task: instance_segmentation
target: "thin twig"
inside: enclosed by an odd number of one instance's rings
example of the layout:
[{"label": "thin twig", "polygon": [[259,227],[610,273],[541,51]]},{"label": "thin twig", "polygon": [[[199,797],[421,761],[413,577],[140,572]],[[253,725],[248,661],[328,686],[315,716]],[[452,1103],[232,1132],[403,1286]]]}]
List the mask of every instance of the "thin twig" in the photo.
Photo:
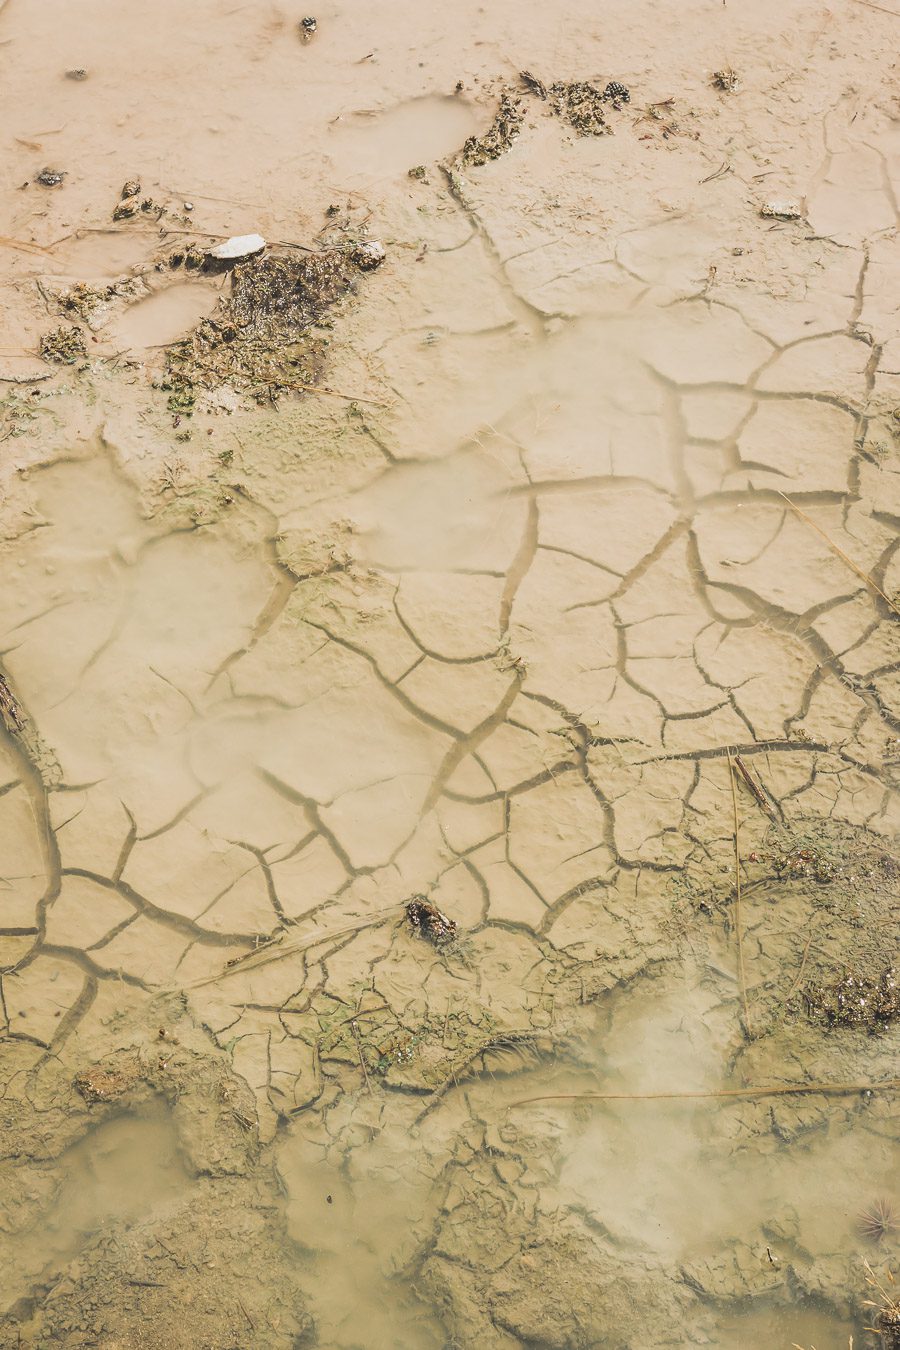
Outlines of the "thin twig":
[{"label": "thin twig", "polygon": [[355,1017],[350,1019],[350,1025],[352,1033],[356,1042],[359,1060],[365,1081],[367,1091],[371,1094],[371,1085],[356,1022]]},{"label": "thin twig", "polygon": [[743,935],[741,905],[741,872],[739,846],[739,823],[734,764],[730,751],[727,755],[732,798],[733,813],[735,876],[735,893],[734,916],[737,952],[738,978],[745,1030],[749,1038],[751,1034],[751,1028],[747,1000],[746,981],[743,948]]},{"label": "thin twig", "polygon": [[757,783],[739,755],[735,753],[734,762],[744,781],[759,806],[770,819],[775,820],[775,812],[761,785]]},{"label": "thin twig", "polygon": [[[285,380],[275,374],[271,381],[272,386],[276,391],[281,389],[327,395],[349,401],[368,404],[379,407],[388,407],[389,405],[383,401],[357,395],[340,392],[323,385],[315,385]],[[194,360],[198,369],[217,375],[220,373],[212,366],[198,360]],[[222,379],[227,381],[227,374],[223,374]]]},{"label": "thin twig", "polygon": [[530,1104],[547,1101],[627,1101],[701,1099],[710,1100],[728,1098],[742,1099],[794,1095],[850,1095],[863,1092],[894,1091],[900,1086],[900,1078],[879,1082],[867,1082],[846,1084],[836,1083],[816,1083],[761,1087],[738,1088],[702,1091],[684,1091],[641,1093],[586,1093],[548,1094],[515,1101],[509,1104],[509,1109]]},{"label": "thin twig", "polygon": [[782,492],[778,492],[794,512],[800,518],[821,536],[838,557],[883,600],[896,615],[900,618],[900,608],[884,593],[871,576],[855,563],[830,537],[818,524],[789,498]]},{"label": "thin twig", "polygon": [[798,973],[783,1001],[783,1005],[786,1006],[800,987],[817,924],[821,915],[817,913],[812,918],[810,933],[804,948]]}]

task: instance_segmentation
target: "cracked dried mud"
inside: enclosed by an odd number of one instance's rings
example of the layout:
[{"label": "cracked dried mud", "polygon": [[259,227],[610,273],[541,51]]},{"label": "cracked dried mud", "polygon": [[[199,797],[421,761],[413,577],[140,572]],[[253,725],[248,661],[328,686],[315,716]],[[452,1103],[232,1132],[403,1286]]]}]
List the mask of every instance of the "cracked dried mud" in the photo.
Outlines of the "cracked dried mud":
[{"label": "cracked dried mud", "polygon": [[[631,1350],[706,1345],[726,1350],[894,1346],[891,1306],[866,1303],[896,1268],[900,842],[900,109],[895,78],[900,9],[863,0],[773,0],[460,7],[331,5],[311,28],[284,5],[157,4],[153,19],[105,0],[0,0],[6,170],[0,198],[0,1347],[99,1347],[103,1350]],[[215,244],[260,231],[267,252],[233,266],[208,260]]]}]

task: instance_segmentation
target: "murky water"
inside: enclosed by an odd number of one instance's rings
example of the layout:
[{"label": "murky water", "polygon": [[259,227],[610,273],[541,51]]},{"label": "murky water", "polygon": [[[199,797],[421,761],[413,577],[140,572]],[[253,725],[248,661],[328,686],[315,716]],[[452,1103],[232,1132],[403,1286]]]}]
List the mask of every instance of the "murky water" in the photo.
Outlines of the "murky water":
[{"label": "murky water", "polygon": [[[897,1343],[897,901],[900,872],[900,482],[896,143],[890,67],[896,15],[859,0],[794,8],[622,3],[608,9],[462,5],[451,19],[418,6],[296,14],[281,6],[158,5],[152,23],[104,0],[0,5],[7,161],[0,238],[0,1346],[300,1350],[631,1350],[706,1345],[729,1350],[890,1350]],[[269,240],[266,255],[231,272],[203,263],[211,245],[252,230]]]}]

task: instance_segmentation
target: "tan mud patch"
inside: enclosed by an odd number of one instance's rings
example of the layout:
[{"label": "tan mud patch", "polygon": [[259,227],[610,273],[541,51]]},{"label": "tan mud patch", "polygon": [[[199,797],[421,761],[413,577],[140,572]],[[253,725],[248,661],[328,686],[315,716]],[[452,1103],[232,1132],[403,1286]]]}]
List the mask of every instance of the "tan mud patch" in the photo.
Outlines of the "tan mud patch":
[{"label": "tan mud patch", "polygon": [[213,309],[218,298],[218,287],[211,283],[185,282],[172,285],[137,302],[104,330],[104,339],[113,350],[130,352],[161,347],[182,338],[204,317]]},{"label": "tan mud patch", "polygon": [[[488,1350],[778,1345],[874,1347],[865,1261],[887,1282],[889,1214],[896,1125],[897,1020],[829,1017],[833,1001],[896,968],[900,735],[897,248],[890,63],[896,18],[869,4],[775,6],[615,3],[604,13],[459,8],[452,23],[424,8],[322,12],[308,42],[289,11],[160,3],[148,27],[125,8],[4,7],[9,182],[0,196],[5,348],[0,360],[0,693],[5,731],[0,748],[0,1265],[10,1274],[0,1344],[287,1349],[473,1345]],[[104,323],[172,321],[210,242],[257,230],[270,250],[227,277],[222,302],[173,348],[114,356],[92,340]],[[525,109],[513,151],[471,166],[444,159],[490,126],[505,88]],[[84,330],[85,353],[72,366],[39,362],[39,337],[62,322]],[[534,70],[566,114],[603,113],[587,136],[516,82]],[[108,220],[126,178],[166,212]],[[97,1171],[103,1203],[65,1185],[71,1159]],[[340,301],[376,240],[385,262]],[[602,96],[610,77],[632,90],[617,109]],[[156,1161],[142,1193],[134,1154]],[[44,164],[65,174],[52,189],[35,180]],[[732,65],[740,79],[729,91],[711,77]],[[433,943],[420,916],[443,914]]]}]

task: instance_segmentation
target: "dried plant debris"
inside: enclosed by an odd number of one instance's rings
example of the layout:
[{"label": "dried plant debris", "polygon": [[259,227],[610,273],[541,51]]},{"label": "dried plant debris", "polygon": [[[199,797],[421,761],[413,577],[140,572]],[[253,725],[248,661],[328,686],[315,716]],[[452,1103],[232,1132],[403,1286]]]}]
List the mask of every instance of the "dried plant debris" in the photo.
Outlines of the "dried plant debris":
[{"label": "dried plant debris", "polygon": [[832,882],[841,870],[839,864],[829,857],[819,848],[808,846],[797,846],[777,853],[773,859],[774,870],[780,879],[797,880],[811,880],[823,884]]},{"label": "dried plant debris", "polygon": [[406,905],[406,915],[413,929],[437,947],[447,945],[455,939],[458,931],[457,923],[432,904],[422,895],[414,895]]},{"label": "dried plant debris", "polygon": [[36,176],[36,181],[42,186],[51,188],[60,186],[66,176],[66,172],[61,170],[45,167]]},{"label": "dried plant debris", "polygon": [[120,195],[120,199],[113,211],[113,220],[118,221],[132,218],[139,214],[150,215],[158,219],[165,213],[166,208],[156,202],[150,197],[143,197],[141,183],[136,180],[129,180],[124,184]]},{"label": "dried plant debris", "polygon": [[0,675],[0,719],[6,731],[11,735],[18,735],[25,730],[28,719],[17,700],[4,676]]},{"label": "dried plant debris", "polygon": [[876,1244],[883,1242],[898,1230],[899,1226],[893,1204],[887,1197],[878,1196],[858,1215],[858,1230],[861,1236]]},{"label": "dried plant debris", "polygon": [[[619,109],[632,98],[628,87],[618,81],[610,81],[604,89],[585,81],[555,82],[548,85],[531,71],[523,70],[519,76],[525,90],[548,104],[550,111],[583,136],[611,134],[612,130],[605,117],[610,108]],[[483,136],[470,136],[463,146],[460,159],[466,165],[482,165],[508,151],[522,129],[525,114],[522,99],[511,90],[503,90],[494,120]]]},{"label": "dried plant debris", "polygon": [[87,355],[83,331],[75,325],[64,324],[42,335],[39,346],[40,355],[46,361],[58,364],[72,365]]},{"label": "dried plant debris", "polygon": [[713,72],[711,83],[716,88],[723,92],[732,93],[738,88],[739,82],[739,77],[731,66],[726,66],[719,70]]},{"label": "dried plant debris", "polygon": [[138,1076],[137,1065],[124,1063],[117,1066],[107,1066],[97,1064],[79,1072],[74,1078],[74,1085],[87,1102],[93,1104],[113,1101],[121,1097],[136,1083]]},{"label": "dried plant debris", "polygon": [[7,734],[18,741],[22,750],[34,769],[48,787],[58,785],[62,778],[61,766],[55,754],[44,741],[18,701],[6,678],[0,673],[0,723]]},{"label": "dried plant debris", "polygon": [[42,292],[61,315],[81,321],[92,327],[99,327],[108,318],[111,307],[117,300],[135,298],[140,288],[140,282],[135,278],[127,278],[104,286],[94,286],[81,281],[53,295],[45,285]]},{"label": "dried plant debris", "polygon": [[895,968],[891,965],[874,977],[850,969],[836,980],[828,984],[811,987],[805,995],[807,1010],[811,1018],[823,1021],[830,1027],[845,1027],[873,1032],[884,1028],[900,1014],[900,989]]},{"label": "dried plant debris", "polygon": [[529,91],[545,101],[548,97],[548,90],[546,84],[531,72],[523,69],[520,73],[520,78],[522,82]]},{"label": "dried plant debris", "polygon": [[[271,401],[281,393],[312,388],[322,379],[329,337],[313,330],[324,321],[327,311],[342,297],[354,291],[356,274],[363,263],[354,255],[365,245],[361,244],[298,255],[279,256],[268,254],[237,263],[231,270],[231,295],[186,338],[167,351],[163,388],[169,392],[169,409],[176,413],[191,413],[197,393],[227,386],[263,401]],[[368,255],[364,262],[364,271],[376,265]]]},{"label": "dried plant debris", "polygon": [[509,90],[501,94],[499,106],[491,125],[482,136],[470,136],[463,145],[461,159],[464,164],[478,166],[497,159],[509,150],[520,133],[525,116],[522,100]]},{"label": "dried plant debris", "polygon": [[549,87],[549,102],[553,112],[582,136],[597,136],[611,134],[612,130],[605,118],[609,103],[606,92],[587,82],[574,81],[569,83],[556,82]]}]

